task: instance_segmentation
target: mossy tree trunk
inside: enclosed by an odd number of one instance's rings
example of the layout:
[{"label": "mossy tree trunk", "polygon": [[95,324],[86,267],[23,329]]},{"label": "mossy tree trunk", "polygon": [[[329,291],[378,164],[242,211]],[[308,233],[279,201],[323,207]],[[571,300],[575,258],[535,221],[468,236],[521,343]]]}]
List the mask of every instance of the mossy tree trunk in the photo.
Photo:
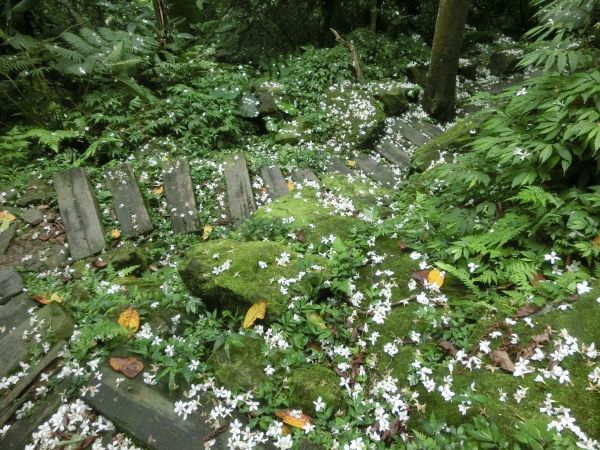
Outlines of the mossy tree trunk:
[{"label": "mossy tree trunk", "polygon": [[427,82],[423,100],[423,109],[432,116],[443,122],[447,121],[453,117],[456,97],[456,79],[458,68],[458,62],[463,40],[463,34],[470,0],[441,0],[439,6],[432,49],[431,61],[427,78]]}]

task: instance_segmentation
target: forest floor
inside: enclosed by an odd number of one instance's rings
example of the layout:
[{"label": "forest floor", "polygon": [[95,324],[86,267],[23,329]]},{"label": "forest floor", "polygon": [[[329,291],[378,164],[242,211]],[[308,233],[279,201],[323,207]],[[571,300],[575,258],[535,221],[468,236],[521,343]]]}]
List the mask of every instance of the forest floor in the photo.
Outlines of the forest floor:
[{"label": "forest floor", "polygon": [[[592,278],[578,279],[572,295],[544,305],[514,299],[493,303],[468,277],[480,268],[474,260],[457,272],[429,254],[412,237],[426,242],[430,224],[417,220],[419,198],[437,195],[437,180],[428,178],[428,170],[451,160],[462,141],[478,133],[493,93],[515,96],[537,75],[516,70],[517,44],[504,39],[497,48],[481,43],[470,59],[461,59],[458,122],[442,125],[433,123],[417,104],[425,69],[419,64],[406,65],[411,81],[376,81],[361,85],[349,80],[332,81],[313,104],[320,115],[336,117],[323,125],[279,84],[268,80],[235,101],[241,115],[258,131],[231,152],[181,152],[169,137],[158,146],[142,146],[134,156],[99,167],[87,167],[107,240],[106,250],[73,262],[69,257],[67,222],[61,215],[51,176],[70,166],[59,162],[24,173],[1,192],[0,283],[3,288],[23,277],[24,288],[0,294],[0,347],[1,375],[0,447],[5,448],[159,448],[322,448],[333,449],[394,448],[419,438],[414,448],[436,448],[439,431],[485,448],[504,448],[512,438],[527,448],[600,447],[600,411],[598,354],[600,287]],[[132,166],[155,229],[136,238],[124,238],[110,187],[111,175],[123,161]],[[173,233],[172,209],[161,164],[183,156],[189,160],[199,227],[191,234]],[[249,176],[252,200],[248,218],[234,224],[233,200],[225,180],[232,153],[246,157],[249,171],[240,170],[239,177]],[[540,254],[551,271],[578,272],[582,263],[547,250]],[[275,166],[282,170],[278,193],[262,169]],[[165,126],[182,125],[186,102],[181,102],[176,118]],[[491,291],[503,293],[507,286],[495,286]],[[543,274],[531,283],[544,283]],[[233,95],[227,88],[219,96]]]}]

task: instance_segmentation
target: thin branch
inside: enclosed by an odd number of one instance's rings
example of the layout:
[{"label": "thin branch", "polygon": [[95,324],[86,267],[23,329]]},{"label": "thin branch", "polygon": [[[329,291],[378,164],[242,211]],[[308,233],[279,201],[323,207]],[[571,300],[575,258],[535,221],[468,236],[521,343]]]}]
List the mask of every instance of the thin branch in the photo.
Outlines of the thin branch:
[{"label": "thin branch", "polygon": [[360,65],[360,60],[357,48],[350,42],[342,38],[336,30],[332,28],[330,28],[335,37],[336,41],[340,43],[350,51],[352,56],[352,63],[355,73],[356,80],[360,83],[364,83],[364,79],[362,73]]}]

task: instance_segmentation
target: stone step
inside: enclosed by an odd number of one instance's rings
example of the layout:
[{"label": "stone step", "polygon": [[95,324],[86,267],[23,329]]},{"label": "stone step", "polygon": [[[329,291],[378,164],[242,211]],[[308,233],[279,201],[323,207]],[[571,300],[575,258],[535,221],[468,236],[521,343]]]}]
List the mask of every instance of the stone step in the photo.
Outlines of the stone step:
[{"label": "stone step", "polygon": [[[98,392],[93,396],[87,396],[83,399],[99,413],[137,440],[143,443],[151,450],[195,450],[204,448],[204,442],[213,439],[214,428],[204,421],[211,409],[211,403],[208,399],[205,404],[200,406],[199,410],[185,420],[174,413],[175,396],[166,392],[162,385],[150,386],[143,382],[140,375],[133,379],[125,379],[118,384],[116,378],[125,378],[107,367],[102,367],[100,371],[102,375]],[[211,449],[220,450],[230,449],[227,442],[230,432],[226,431],[214,437],[215,442]],[[260,445],[256,449],[273,449],[272,445]],[[243,417],[235,417],[243,423]]]},{"label": "stone step", "polygon": [[14,222],[9,225],[7,229],[1,232],[0,233],[0,256],[4,255],[12,241],[16,235],[17,229],[17,224],[18,223]]},{"label": "stone step", "polygon": [[22,291],[24,287],[23,282],[21,277],[14,267],[6,267],[4,268],[0,268],[0,305],[6,303],[8,300]]},{"label": "stone step", "polygon": [[419,129],[422,133],[431,139],[433,139],[437,137],[443,133],[442,129],[435,125],[425,121],[416,121],[411,124],[416,128]]},{"label": "stone step", "polygon": [[110,188],[113,198],[113,207],[119,223],[122,235],[128,238],[135,237],[149,232],[153,230],[153,226],[137,181],[129,164],[125,163],[107,173]]},{"label": "stone step", "polygon": [[256,206],[249,175],[245,156],[242,152],[237,154],[230,155],[225,159],[224,168],[225,166],[224,174],[231,218],[234,224],[237,225],[249,216],[256,210]]},{"label": "stone step", "polygon": [[189,163],[187,159],[183,158],[170,161],[166,161],[162,163],[164,187],[168,206],[170,213],[172,227],[174,232],[180,234],[184,234],[198,231],[200,227],[198,219],[198,215],[190,171]]},{"label": "stone step", "polygon": [[0,336],[4,334],[20,323],[28,318],[29,318],[29,309],[33,307],[37,307],[37,303],[30,298],[26,293],[21,293],[8,300],[6,304],[0,306],[0,330],[5,329],[5,333],[0,333]]},{"label": "stone step", "polygon": [[397,121],[392,127],[393,131],[399,134],[413,144],[417,146],[421,146],[429,142],[430,138],[424,135],[421,131],[410,124],[404,121]]},{"label": "stone step", "polygon": [[318,178],[310,169],[303,169],[299,168],[294,170],[291,175],[292,180],[296,183],[312,183],[317,185],[321,184]]},{"label": "stone step", "polygon": [[53,179],[59,207],[66,231],[71,256],[73,260],[78,260],[100,252],[105,248],[104,231],[96,198],[92,187],[83,168],[71,168],[55,174]]},{"label": "stone step", "polygon": [[366,155],[357,159],[357,167],[361,170],[370,178],[386,187],[391,187],[395,184],[396,178],[392,172],[372,157]]},{"label": "stone step", "polygon": [[266,186],[267,192],[272,200],[275,200],[285,195],[289,192],[288,186],[279,166],[276,165],[272,166],[266,166],[261,169],[261,177]]},{"label": "stone step", "polygon": [[410,158],[402,146],[395,143],[389,140],[381,140],[377,145],[375,150],[378,153],[390,162],[400,167],[410,167]]},{"label": "stone step", "polygon": [[328,172],[333,173],[337,173],[345,175],[351,175],[352,171],[343,161],[336,157],[331,157],[327,165]]}]

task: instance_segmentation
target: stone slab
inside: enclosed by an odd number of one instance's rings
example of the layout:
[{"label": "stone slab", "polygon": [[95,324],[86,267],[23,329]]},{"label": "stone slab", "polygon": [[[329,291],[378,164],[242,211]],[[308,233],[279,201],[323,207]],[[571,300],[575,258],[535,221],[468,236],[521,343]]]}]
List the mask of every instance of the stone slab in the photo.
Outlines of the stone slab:
[{"label": "stone slab", "polygon": [[163,163],[163,181],[173,229],[174,232],[183,234],[198,231],[200,227],[190,170],[189,162],[185,159],[179,159],[172,161],[167,161]]},{"label": "stone slab", "polygon": [[313,183],[319,185],[320,182],[317,176],[309,169],[305,169],[299,168],[301,169],[296,169],[292,172],[291,176],[293,181],[297,183],[308,183],[306,182]]},{"label": "stone slab", "polygon": [[410,167],[410,158],[404,150],[403,148],[391,141],[386,140],[379,143],[376,148],[376,151],[387,160],[392,163],[400,167]]},{"label": "stone slab", "polygon": [[113,198],[113,207],[119,223],[121,232],[124,237],[131,238],[147,233],[153,230],[153,226],[137,181],[129,164],[125,163],[107,173],[110,188]]},{"label": "stone slab", "polygon": [[408,123],[403,121],[397,121],[393,126],[394,132],[398,133],[413,144],[417,146],[421,146],[429,142],[430,138],[424,135],[419,129],[415,128]]},{"label": "stone slab", "polygon": [[71,168],[55,174],[53,178],[59,206],[66,232],[71,256],[73,260],[78,260],[97,253],[105,249],[104,231],[96,198],[93,189],[83,168]]},{"label": "stone slab", "polygon": [[[0,306],[0,330],[4,329],[9,330],[18,325],[29,318],[28,310],[33,307],[37,307],[37,303],[30,298],[26,293],[22,293],[8,300],[6,304]],[[4,333],[0,333],[1,337]]]},{"label": "stone slab", "polygon": [[245,155],[241,153],[228,156],[225,160],[225,168],[224,173],[229,204],[230,215],[233,222],[236,225],[253,213],[256,209],[255,201],[249,176]]},{"label": "stone slab", "polygon": [[350,175],[353,171],[348,167],[346,165],[343,161],[338,158],[335,158],[335,157],[330,159],[328,164],[327,167],[328,172],[335,173],[337,173],[345,175]]},{"label": "stone slab", "polygon": [[364,156],[357,159],[357,167],[364,172],[369,177],[375,181],[379,182],[386,187],[392,187],[395,182],[395,175],[388,169],[372,157],[370,156]]},{"label": "stone slab", "polygon": [[9,246],[16,235],[17,229],[17,224],[14,222],[9,225],[7,229],[0,233],[0,256],[4,255]]}]

